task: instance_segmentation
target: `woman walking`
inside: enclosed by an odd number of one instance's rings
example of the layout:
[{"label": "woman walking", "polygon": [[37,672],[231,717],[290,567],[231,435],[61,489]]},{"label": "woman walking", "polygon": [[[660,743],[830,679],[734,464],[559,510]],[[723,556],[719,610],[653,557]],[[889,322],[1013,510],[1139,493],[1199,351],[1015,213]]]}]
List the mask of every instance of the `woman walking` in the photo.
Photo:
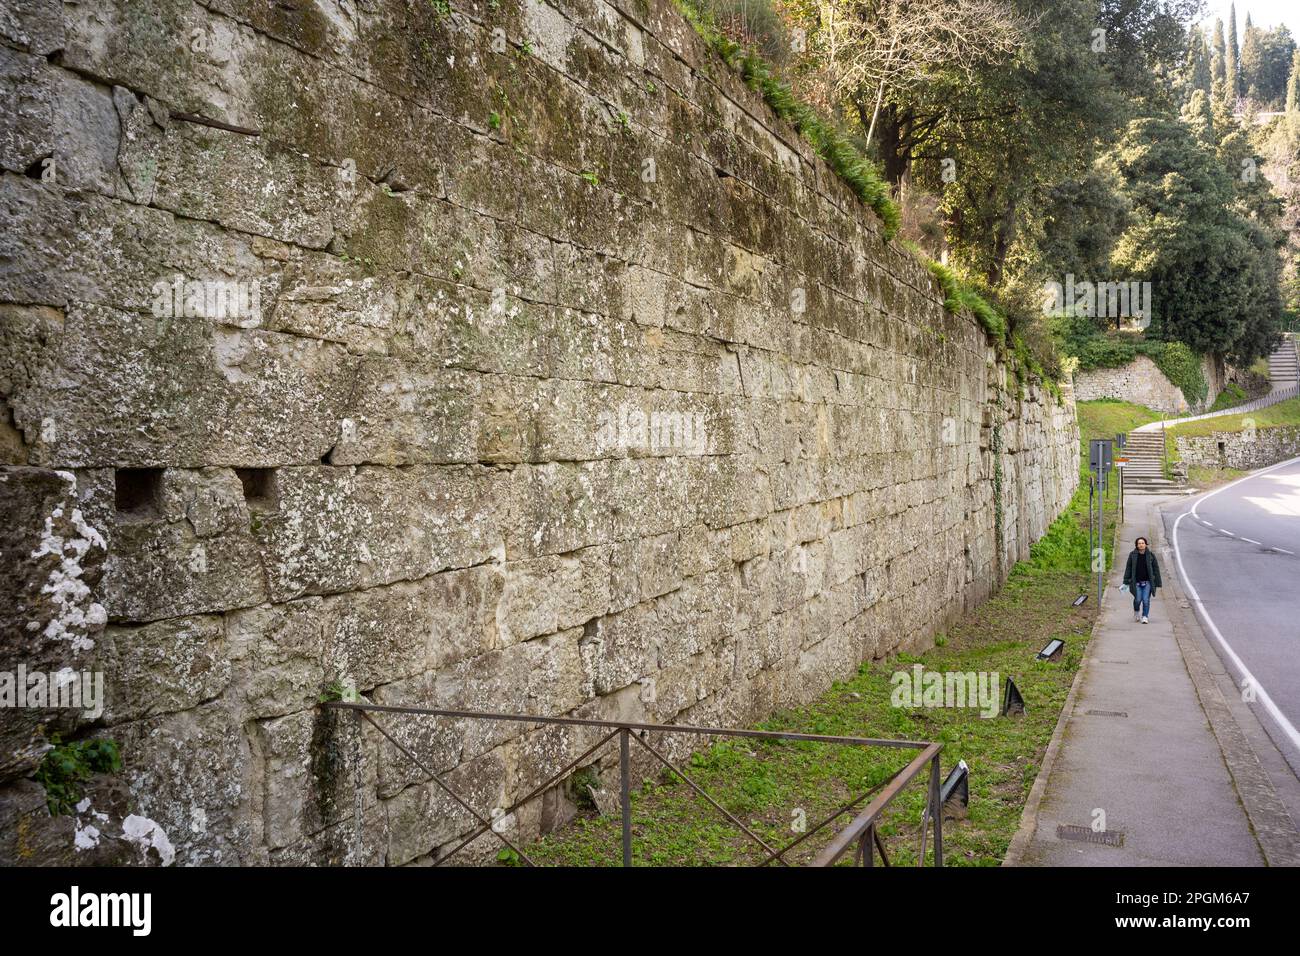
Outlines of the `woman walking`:
[{"label": "woman walking", "polygon": [[1133,595],[1134,621],[1140,620],[1144,624],[1149,623],[1149,617],[1151,598],[1162,583],[1158,562],[1154,554],[1150,551],[1146,537],[1138,537],[1135,542],[1135,547],[1129,554],[1123,581],[1124,585],[1131,590]]}]

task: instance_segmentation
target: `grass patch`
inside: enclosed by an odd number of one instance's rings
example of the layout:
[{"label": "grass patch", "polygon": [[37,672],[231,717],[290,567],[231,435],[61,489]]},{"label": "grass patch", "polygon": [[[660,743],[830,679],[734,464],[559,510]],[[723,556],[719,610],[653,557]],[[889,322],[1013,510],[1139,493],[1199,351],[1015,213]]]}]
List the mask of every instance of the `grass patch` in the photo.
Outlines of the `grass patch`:
[{"label": "grass patch", "polygon": [[[937,637],[937,646],[923,653],[863,664],[852,679],[839,683],[808,705],[783,711],[759,725],[760,729],[943,742],[944,773],[962,758],[972,768],[969,818],[944,825],[946,865],[997,866],[1006,853],[1091,631],[1095,607],[1073,608],[1073,599],[1089,590],[1086,519],[1088,491],[1085,487],[993,597]],[[869,787],[882,783],[914,757],[913,751],[743,739],[718,743],[694,755],[684,770],[704,789],[773,847],[784,846],[798,836],[797,821],[806,820],[808,829]],[[634,862],[638,865],[745,865],[761,861],[764,852],[679,781],[664,774],[633,792]],[[1024,718],[982,718],[976,709],[891,707],[891,675],[919,663],[928,671],[995,672],[1016,682],[1028,704]],[[528,849],[530,857],[545,865],[618,866],[621,862],[621,820],[584,811],[576,820]],[[880,832],[894,864],[915,864],[925,783],[918,779],[908,785],[886,814]],[[846,814],[791,853],[791,862],[805,863],[852,817]],[[1053,636],[1067,640],[1067,651],[1059,663],[1036,662],[1033,655]]]},{"label": "grass patch", "polygon": [[1249,412],[1169,425],[1168,430],[1169,436],[1207,436],[1217,432],[1236,432],[1245,430],[1247,420],[1253,421],[1253,427],[1259,429],[1275,427],[1300,425],[1300,398],[1295,398]]},{"label": "grass patch", "polygon": [[1121,432],[1127,433],[1137,427],[1161,419],[1161,413],[1146,406],[1112,399],[1098,399],[1078,402],[1076,406],[1081,435],[1081,445],[1086,456],[1088,440],[1112,437]]},{"label": "grass patch", "polygon": [[1248,400],[1246,393],[1240,386],[1234,383],[1227,383],[1224,388],[1207,411],[1214,412],[1231,408]]},{"label": "grass patch", "polygon": [[934,260],[926,260],[927,267],[932,276],[937,280],[945,297],[944,306],[949,312],[956,313],[967,310],[974,314],[986,332],[998,339],[1004,341],[1007,333],[1007,324],[1005,316],[966,283],[962,281],[952,269]]},{"label": "grass patch", "polygon": [[1081,462],[1081,474],[1087,475],[1089,441],[1096,439],[1113,439],[1117,433],[1127,433],[1141,425],[1160,420],[1161,413],[1143,405],[1110,399],[1076,402],[1076,411],[1080,428]]},{"label": "grass patch", "polygon": [[1231,482],[1248,474],[1246,471],[1225,467],[1189,465],[1188,470],[1188,482],[1197,489],[1204,490]]}]

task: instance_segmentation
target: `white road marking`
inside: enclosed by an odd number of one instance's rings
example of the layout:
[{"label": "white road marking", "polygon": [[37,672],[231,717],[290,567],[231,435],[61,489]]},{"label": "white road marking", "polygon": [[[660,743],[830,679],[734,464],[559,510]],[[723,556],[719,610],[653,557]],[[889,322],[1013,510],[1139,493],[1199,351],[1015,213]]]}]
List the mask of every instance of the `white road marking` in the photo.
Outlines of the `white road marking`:
[{"label": "white road marking", "polygon": [[1271,550],[1289,555],[1293,555],[1295,552],[1279,547],[1275,547]]},{"label": "white road marking", "polygon": [[1234,533],[1225,529],[1220,529],[1222,533],[1226,535],[1235,537]]},{"label": "white road marking", "polygon": [[1214,527],[1214,526],[1211,522],[1201,519],[1201,523],[1207,527]]},{"label": "white road marking", "polygon": [[1198,520],[1202,520],[1197,512],[1199,505],[1214,495],[1243,482],[1284,467],[1300,462],[1298,457],[1261,470],[1208,493],[1194,504],[1191,510],[1180,514],[1174,523],[1172,533],[1174,551],[1183,578],[1191,598],[1201,606],[1201,614],[1221,648],[1233,664],[1240,670],[1244,681],[1249,683],[1256,691],[1256,699],[1295,748],[1300,749],[1300,732],[1280,710],[1271,697],[1228,643],[1207,611],[1192,583],[1178,545],[1178,528],[1180,521],[1190,513]]},{"label": "white road marking", "polygon": [[1260,545],[1261,542],[1243,536],[1240,540],[1256,545]]}]

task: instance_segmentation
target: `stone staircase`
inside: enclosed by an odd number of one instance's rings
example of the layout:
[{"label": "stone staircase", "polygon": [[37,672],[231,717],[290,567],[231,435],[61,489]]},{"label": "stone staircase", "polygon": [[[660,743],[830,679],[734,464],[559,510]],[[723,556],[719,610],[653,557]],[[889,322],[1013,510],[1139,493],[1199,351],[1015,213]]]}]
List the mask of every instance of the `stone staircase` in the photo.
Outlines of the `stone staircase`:
[{"label": "stone staircase", "polygon": [[1149,494],[1166,494],[1182,492],[1182,483],[1165,478],[1163,470],[1164,456],[1164,433],[1158,430],[1136,431],[1128,432],[1123,453],[1129,460],[1124,470],[1124,487],[1126,493]]},{"label": "stone staircase", "polygon": [[1187,490],[1184,482],[1165,478],[1163,473],[1164,453],[1164,427],[1171,424],[1250,412],[1300,395],[1300,360],[1295,339],[1289,335],[1268,359],[1272,388],[1268,395],[1222,411],[1148,423],[1128,433],[1124,455],[1130,460],[1125,469],[1125,491],[1139,494],[1161,494],[1182,493]]},{"label": "stone staircase", "polygon": [[1268,358],[1269,373],[1274,393],[1289,389],[1295,389],[1300,383],[1300,362],[1297,358],[1297,352],[1294,340],[1288,337],[1282,343]]}]

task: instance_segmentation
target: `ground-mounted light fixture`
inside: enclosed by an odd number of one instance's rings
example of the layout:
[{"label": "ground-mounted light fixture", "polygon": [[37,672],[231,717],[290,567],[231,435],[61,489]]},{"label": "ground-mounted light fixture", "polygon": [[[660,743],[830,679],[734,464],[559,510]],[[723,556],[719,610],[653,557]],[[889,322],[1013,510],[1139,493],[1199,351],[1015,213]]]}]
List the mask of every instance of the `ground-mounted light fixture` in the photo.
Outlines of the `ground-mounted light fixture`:
[{"label": "ground-mounted light fixture", "polygon": [[1072,606],[1079,607],[1085,604],[1088,598],[1088,594],[1081,594],[1074,601]]},{"label": "ground-mounted light fixture", "polygon": [[1022,716],[1025,712],[1025,702],[1019,690],[1009,677],[1006,682],[1001,712],[1001,716]]},{"label": "ground-mounted light fixture", "polygon": [[1053,639],[1035,656],[1039,660],[1045,660],[1052,661],[1059,660],[1066,642],[1061,639]]},{"label": "ground-mounted light fixture", "polygon": [[960,760],[948,775],[941,787],[940,801],[945,819],[963,819],[968,815],[969,799],[969,768],[964,760]]}]

